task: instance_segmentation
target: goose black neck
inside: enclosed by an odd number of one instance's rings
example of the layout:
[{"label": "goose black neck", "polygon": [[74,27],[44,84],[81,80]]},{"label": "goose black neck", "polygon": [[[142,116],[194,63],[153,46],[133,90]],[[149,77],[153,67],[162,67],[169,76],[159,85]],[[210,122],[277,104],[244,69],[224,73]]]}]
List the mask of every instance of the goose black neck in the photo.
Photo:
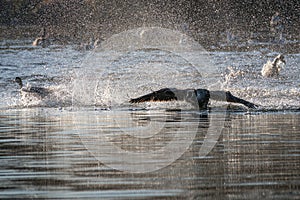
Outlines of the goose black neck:
[{"label": "goose black neck", "polygon": [[20,77],[16,77],[15,80],[19,85],[20,89],[23,87],[22,79]]}]

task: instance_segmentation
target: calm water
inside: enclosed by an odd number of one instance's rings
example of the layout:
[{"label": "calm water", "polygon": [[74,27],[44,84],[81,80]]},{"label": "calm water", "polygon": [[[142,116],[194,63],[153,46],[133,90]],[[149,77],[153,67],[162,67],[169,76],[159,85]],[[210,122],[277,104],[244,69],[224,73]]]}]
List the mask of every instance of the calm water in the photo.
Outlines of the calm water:
[{"label": "calm water", "polygon": [[[1,98],[0,111],[0,198],[15,198],[100,199],[132,198],[168,199],[298,199],[300,195],[300,131],[299,50],[288,51],[285,45],[279,46],[257,44],[248,51],[223,51],[219,50],[207,51],[214,70],[207,76],[195,66],[199,52],[180,50],[175,53],[168,48],[131,49],[120,54],[112,48],[124,48],[118,41],[120,36],[116,36],[112,39],[116,44],[95,52],[80,51],[74,46],[51,46],[47,48],[32,48],[29,41],[2,41],[0,63],[0,92]],[[128,105],[128,99],[163,87],[194,88],[201,84],[205,84],[210,88],[228,89],[234,94],[260,105],[258,109],[249,111],[243,107],[211,102],[210,111],[199,111],[191,108],[184,102],[162,103],[147,103],[139,105]],[[273,59],[280,52],[286,55],[287,65],[279,78],[263,79],[260,75],[261,66],[269,59]],[[52,96],[42,99],[31,97],[22,98],[14,79],[17,75],[24,79],[25,84],[44,86],[52,91]],[[241,72],[232,76],[228,70],[227,66],[232,66],[235,72]],[[212,80],[218,80],[218,85],[211,85]],[[131,41],[130,33],[126,40]]]}]

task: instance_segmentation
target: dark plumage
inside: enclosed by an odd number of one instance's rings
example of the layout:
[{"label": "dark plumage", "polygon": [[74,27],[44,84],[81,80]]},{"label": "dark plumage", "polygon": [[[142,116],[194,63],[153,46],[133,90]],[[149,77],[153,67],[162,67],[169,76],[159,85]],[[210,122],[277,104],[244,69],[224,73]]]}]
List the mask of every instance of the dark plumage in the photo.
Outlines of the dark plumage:
[{"label": "dark plumage", "polygon": [[148,101],[164,101],[177,100],[177,98],[175,94],[172,90],[173,89],[165,88],[157,91],[155,91],[149,94],[147,94],[143,96],[133,99],[130,100],[130,103],[138,103]]}]

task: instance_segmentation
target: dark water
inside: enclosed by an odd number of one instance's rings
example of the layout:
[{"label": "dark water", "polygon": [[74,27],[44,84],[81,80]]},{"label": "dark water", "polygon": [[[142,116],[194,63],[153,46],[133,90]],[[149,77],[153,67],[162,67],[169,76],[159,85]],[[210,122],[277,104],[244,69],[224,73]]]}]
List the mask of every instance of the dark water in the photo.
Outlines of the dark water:
[{"label": "dark water", "polygon": [[[73,126],[79,117],[77,112],[63,110],[33,108],[6,110],[1,113],[1,188],[1,198],[65,198],[69,199],[80,198],[156,198],[160,199],[169,198],[179,199],[184,198],[195,199],[199,198],[218,199],[252,199],[256,198],[277,199],[295,199],[299,198],[300,144],[300,113],[288,112],[258,113],[220,112],[212,112],[207,115],[197,112],[125,111],[90,111],[89,115],[94,115],[107,122],[100,124],[96,132],[91,128],[86,128],[92,123]],[[167,157],[154,158],[147,160],[137,158],[138,164],[134,165],[123,157],[121,151],[111,152],[108,159],[103,163],[101,159],[104,151],[99,145],[102,139],[98,137],[108,137],[107,132],[114,134],[110,143],[128,153],[154,150],[174,141],[178,144],[172,148],[175,153],[183,140],[177,133],[184,134],[193,126],[197,127],[193,139],[182,154],[168,165]],[[135,138],[119,133],[123,131],[121,126],[116,128],[113,115],[124,116],[124,112],[136,115],[135,119],[137,123],[164,122],[162,131],[149,138],[137,142]],[[136,173],[148,167],[151,163],[167,165],[157,170],[141,173]],[[213,127],[221,130],[220,134],[212,135],[208,130],[217,124],[211,120],[224,122],[222,127]],[[211,144],[212,149],[205,157],[201,156],[204,141]],[[119,167],[125,169],[128,165],[132,171],[115,170]],[[79,130],[85,126],[84,136]],[[91,149],[89,145],[93,145],[96,149]],[[169,120],[164,120],[167,115]],[[188,135],[193,134],[191,130]]]},{"label": "dark water", "polygon": [[[102,45],[107,47],[94,52],[81,51],[74,46],[51,46],[46,48],[32,47],[29,41],[2,41],[1,46],[0,69],[1,73],[0,80],[0,198],[73,199],[213,199],[298,199],[300,195],[300,131],[299,51],[295,48],[298,41],[284,44],[278,49],[278,45],[256,43],[247,51],[218,51],[213,47],[207,51],[212,64],[207,64],[206,56],[199,59],[199,45],[196,52],[181,35],[179,43],[176,33],[169,41],[164,37],[160,39],[144,30],[139,30],[132,35],[128,33],[115,36]],[[241,106],[224,104],[212,101],[207,112],[189,108],[186,102],[150,103],[130,105],[128,99],[163,87],[196,88],[200,85],[231,91],[235,95],[242,97],[259,105],[258,110],[249,110]],[[278,78],[265,79],[260,74],[261,67],[268,60],[282,52],[286,55],[287,65]],[[22,97],[14,80],[19,75],[24,81],[26,86],[35,85],[43,86],[52,92],[50,97],[40,99],[30,96]],[[175,42],[171,47],[160,46],[160,48],[132,48],[120,54],[115,48],[121,49],[135,41],[136,37],[155,42],[167,44],[162,41]],[[204,62],[208,67],[204,74],[199,62]],[[236,74],[232,75],[228,70],[231,65]]]}]

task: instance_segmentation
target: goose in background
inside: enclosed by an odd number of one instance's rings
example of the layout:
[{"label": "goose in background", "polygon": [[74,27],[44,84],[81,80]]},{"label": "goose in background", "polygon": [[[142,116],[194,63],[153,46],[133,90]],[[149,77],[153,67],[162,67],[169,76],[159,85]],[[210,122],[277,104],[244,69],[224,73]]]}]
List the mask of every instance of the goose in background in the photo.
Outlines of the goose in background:
[{"label": "goose in background", "polygon": [[284,56],[282,54],[278,54],[280,55],[276,56],[272,62],[269,59],[266,64],[264,64],[261,72],[262,76],[267,77],[278,77],[281,70],[286,63],[285,59],[284,61]]},{"label": "goose in background", "polygon": [[50,42],[46,35],[46,30],[47,29],[43,28],[42,29],[41,33],[42,32],[41,36],[37,37],[33,42],[32,45],[35,46],[42,46],[44,48],[50,45]]},{"label": "goose in background", "polygon": [[41,43],[42,45],[42,43],[44,39],[43,37],[38,37],[33,41],[32,45],[35,46],[39,46]]},{"label": "goose in background", "polygon": [[16,84],[17,82],[20,88],[21,93],[24,94],[32,95],[39,98],[43,98],[47,96],[51,93],[48,89],[41,87],[36,87],[30,86],[26,87],[24,86],[21,78],[20,77],[16,77],[15,80]]},{"label": "goose in background", "polygon": [[257,108],[258,106],[252,103],[234,96],[228,91],[210,91],[206,89],[188,89],[182,90],[174,88],[164,88],[157,91],[132,99],[130,99],[129,103],[137,103],[153,101],[171,101],[173,100],[186,101],[190,103],[195,107],[199,107],[199,109],[207,109],[207,106],[210,99],[218,101],[225,101],[229,102],[242,104],[249,108]]}]

